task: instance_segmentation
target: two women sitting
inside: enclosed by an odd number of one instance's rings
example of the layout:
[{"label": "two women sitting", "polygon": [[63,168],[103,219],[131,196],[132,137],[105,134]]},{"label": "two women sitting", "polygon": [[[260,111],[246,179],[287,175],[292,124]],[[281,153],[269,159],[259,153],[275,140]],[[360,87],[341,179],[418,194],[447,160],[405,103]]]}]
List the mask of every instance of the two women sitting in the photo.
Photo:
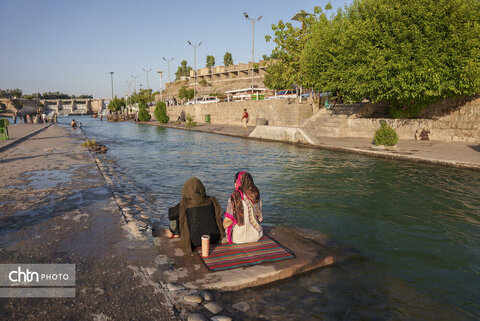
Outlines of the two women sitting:
[{"label": "two women sitting", "polygon": [[222,210],[216,198],[206,195],[205,188],[200,180],[194,177],[187,180],[182,189],[182,200],[174,207],[169,209],[170,228],[166,231],[168,237],[180,237],[183,250],[191,252],[197,247],[201,247],[201,235],[209,235],[211,245],[220,242],[224,239],[226,229],[226,239],[230,243],[245,243],[258,241],[263,235],[263,229],[259,222],[263,222],[259,189],[254,184],[252,176],[246,172],[238,172],[235,177],[235,189],[228,201],[225,217],[222,223]]}]

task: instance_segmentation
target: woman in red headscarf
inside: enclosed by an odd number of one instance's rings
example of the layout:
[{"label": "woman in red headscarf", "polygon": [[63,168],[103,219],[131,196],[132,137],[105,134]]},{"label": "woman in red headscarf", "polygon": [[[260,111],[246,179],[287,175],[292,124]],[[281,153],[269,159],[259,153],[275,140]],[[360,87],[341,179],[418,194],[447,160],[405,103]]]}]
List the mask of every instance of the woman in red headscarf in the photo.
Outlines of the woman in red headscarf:
[{"label": "woman in red headscarf", "polygon": [[229,243],[245,243],[258,241],[263,235],[263,229],[259,222],[263,222],[262,209],[262,205],[260,199],[260,193],[258,189],[254,184],[252,176],[247,172],[242,171],[237,173],[235,177],[235,189],[228,201],[227,209],[223,223]]}]

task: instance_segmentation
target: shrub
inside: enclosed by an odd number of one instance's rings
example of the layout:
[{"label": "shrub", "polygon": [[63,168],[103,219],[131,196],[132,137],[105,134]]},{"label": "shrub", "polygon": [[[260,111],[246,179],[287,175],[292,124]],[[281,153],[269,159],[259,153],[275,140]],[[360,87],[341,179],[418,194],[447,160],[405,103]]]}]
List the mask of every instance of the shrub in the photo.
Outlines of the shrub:
[{"label": "shrub", "polygon": [[374,135],[374,141],[375,145],[377,145],[394,146],[398,141],[399,140],[398,135],[394,129],[390,127],[387,123],[383,121],[381,124],[381,128],[376,131]]},{"label": "shrub", "polygon": [[96,145],[96,140],[94,139],[90,140],[88,139],[82,143],[81,146],[84,147],[88,147],[88,148],[92,147]]},{"label": "shrub", "polygon": [[146,105],[142,104],[140,104],[139,108],[139,112],[138,117],[139,121],[150,121],[151,117],[151,116],[148,111],[148,107]]},{"label": "shrub", "polygon": [[154,113],[157,120],[161,123],[167,123],[169,120],[166,109],[166,104],[162,101],[161,101],[156,104],[156,105]]},{"label": "shrub", "polygon": [[208,83],[205,79],[201,79],[199,82],[199,84],[203,86],[204,87],[208,85]]},{"label": "shrub", "polygon": [[188,89],[185,85],[180,88],[178,95],[180,99],[192,99],[194,95],[194,89]]},{"label": "shrub", "polygon": [[122,97],[122,99],[119,99],[115,97],[114,99],[110,101],[107,108],[112,112],[115,112],[120,111],[122,106],[125,107],[125,101]]},{"label": "shrub", "polygon": [[186,116],[186,122],[185,126],[188,127],[194,127],[198,124],[194,121],[195,116],[190,116],[192,115],[188,114]]}]

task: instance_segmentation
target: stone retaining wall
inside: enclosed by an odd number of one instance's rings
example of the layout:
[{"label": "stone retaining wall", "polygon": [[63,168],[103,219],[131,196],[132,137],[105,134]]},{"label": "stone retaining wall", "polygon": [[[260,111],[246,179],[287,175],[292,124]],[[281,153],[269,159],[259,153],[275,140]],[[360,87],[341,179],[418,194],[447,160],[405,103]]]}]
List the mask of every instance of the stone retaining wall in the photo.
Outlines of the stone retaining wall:
[{"label": "stone retaining wall", "polygon": [[396,130],[399,135],[400,139],[415,139],[415,133],[419,130],[429,131],[429,139],[433,140],[450,141],[480,142],[480,99],[476,99],[466,103],[448,114],[432,119],[396,119],[348,118],[339,128],[338,137],[373,137],[374,133],[380,126],[380,121],[384,120],[393,128]]},{"label": "stone retaining wall", "polygon": [[[253,101],[245,101],[218,103],[174,106],[167,107],[167,113],[171,121],[175,121],[181,114],[185,115],[189,114],[195,116],[196,123],[204,123],[206,114],[211,114],[211,123],[216,124],[241,125],[241,120],[243,113],[243,109],[246,108],[250,117],[249,125],[257,125],[257,119],[263,119],[267,120],[269,125],[276,126],[292,126],[297,127],[313,115],[316,108],[315,104],[311,102],[304,102],[302,103],[280,99],[275,100]],[[153,112],[154,107],[150,110]]]}]

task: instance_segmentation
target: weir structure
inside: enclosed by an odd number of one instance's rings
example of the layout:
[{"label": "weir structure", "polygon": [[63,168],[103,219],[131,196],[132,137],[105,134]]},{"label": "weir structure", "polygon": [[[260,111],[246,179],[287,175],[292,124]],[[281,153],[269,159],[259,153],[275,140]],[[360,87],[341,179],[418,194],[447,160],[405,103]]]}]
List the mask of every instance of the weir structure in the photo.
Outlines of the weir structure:
[{"label": "weir structure", "polygon": [[102,114],[106,111],[106,107],[111,99],[48,99],[39,101],[44,105],[47,115],[55,113],[55,112],[59,115],[81,115],[98,114]]}]

